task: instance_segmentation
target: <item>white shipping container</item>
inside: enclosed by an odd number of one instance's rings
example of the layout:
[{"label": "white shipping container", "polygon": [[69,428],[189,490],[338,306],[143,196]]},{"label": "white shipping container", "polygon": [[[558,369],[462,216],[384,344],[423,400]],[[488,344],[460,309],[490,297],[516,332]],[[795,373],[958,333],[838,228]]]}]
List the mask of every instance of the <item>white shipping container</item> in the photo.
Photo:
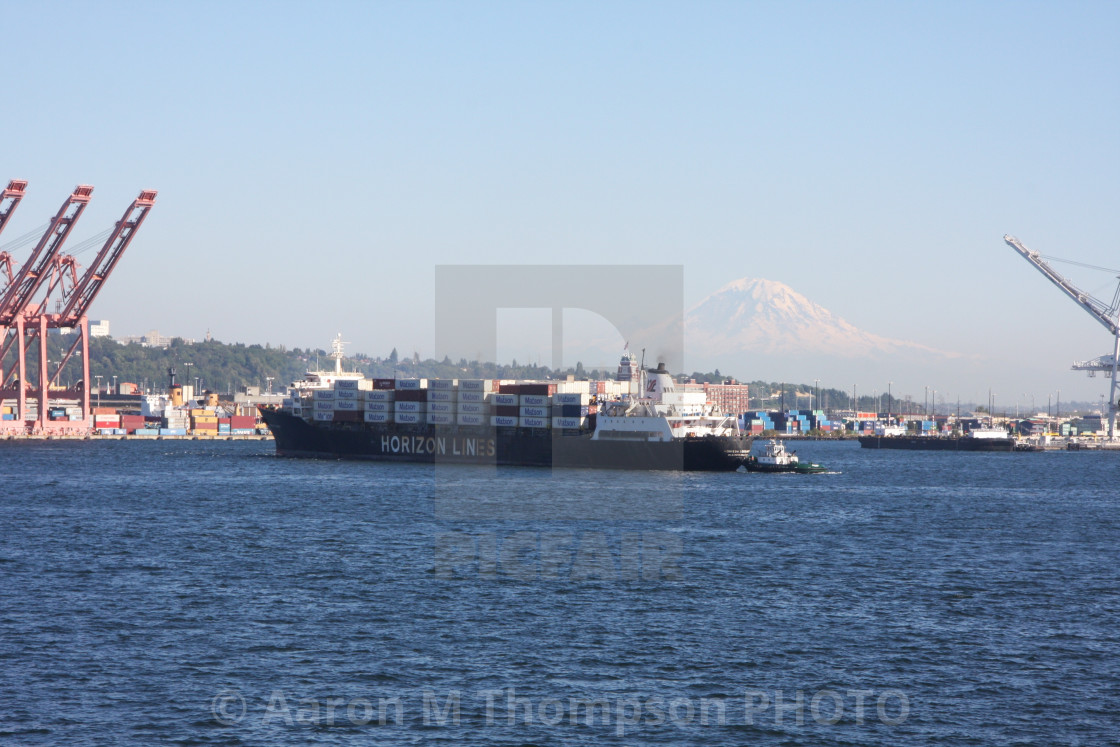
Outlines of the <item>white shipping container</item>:
[{"label": "white shipping container", "polygon": [[400,413],[421,413],[426,411],[426,402],[408,401],[399,401],[395,403],[395,412]]},{"label": "white shipping container", "polygon": [[337,398],[334,390],[326,389],[314,389],[312,392],[312,398],[316,401],[332,401]]},{"label": "white shipping container", "polygon": [[481,426],[487,424],[487,417],[484,415],[460,412],[457,417],[458,423],[460,425]]},{"label": "white shipping container", "polygon": [[551,419],[543,417],[520,417],[520,423],[521,427],[538,428],[547,428],[551,427]]},{"label": "white shipping container", "polygon": [[364,392],[364,399],[368,402],[391,402],[395,400],[395,390],[370,390]]},{"label": "white shipping container", "polygon": [[520,404],[524,406],[545,406],[551,404],[551,397],[548,395],[520,395]]},{"label": "white shipping container", "polygon": [[335,400],[321,400],[317,399],[313,401],[313,409],[316,411],[333,411]]},{"label": "white shipping container", "polygon": [[542,418],[551,417],[551,408],[543,406],[522,406],[520,409],[520,414],[522,418],[529,417]]},{"label": "white shipping container", "polygon": [[[456,390],[434,390],[429,387],[427,395],[427,400],[430,402],[452,402],[456,401]],[[433,382],[430,380],[429,385]]]},{"label": "white shipping container", "polygon": [[492,426],[509,427],[516,427],[519,423],[519,418],[512,416],[491,416],[490,421]]},{"label": "white shipping container", "polygon": [[357,391],[359,388],[359,380],[355,379],[339,379],[334,382],[335,390],[342,390]]},{"label": "white shipping container", "polygon": [[488,397],[493,396],[485,392],[479,391],[470,391],[460,390],[458,393],[458,401],[461,403],[465,402],[480,403],[486,402]]},{"label": "white shipping container", "polygon": [[490,407],[488,403],[466,402],[460,401],[457,405],[457,410],[459,413],[484,415],[490,413]]},{"label": "white shipping container", "polygon": [[570,382],[561,382],[557,384],[557,393],[576,393],[589,394],[591,382],[587,381],[574,381]]},{"label": "white shipping container", "polygon": [[588,418],[558,417],[554,417],[552,420],[554,428],[561,429],[579,429],[588,426]]},{"label": "white shipping container", "polygon": [[424,379],[410,378],[412,379],[395,379],[395,388],[398,390],[417,390],[427,388],[428,380]]},{"label": "white shipping container", "polygon": [[454,379],[428,379],[428,390],[434,390],[449,391],[455,389],[458,382]]},{"label": "white shipping container", "polygon": [[364,403],[364,410],[367,412],[390,412],[394,411],[394,404],[391,402],[386,402],[368,401]]},{"label": "white shipping container", "polygon": [[395,422],[403,424],[417,424],[421,422],[425,419],[425,414],[417,412],[395,412]]},{"label": "white shipping container", "polygon": [[314,420],[319,421],[333,421],[333,411],[316,411],[314,414]]},{"label": "white shipping container", "polygon": [[342,399],[334,401],[334,411],[357,411],[360,409],[359,404],[356,399]]},{"label": "white shipping container", "polygon": [[455,407],[454,403],[448,402],[427,402],[427,411],[430,413],[436,412],[441,413],[455,413]]},{"label": "white shipping container", "polygon": [[364,415],[364,421],[368,423],[385,423],[392,422],[392,417],[390,412],[371,412],[367,410]]},{"label": "white shipping container", "polygon": [[491,403],[495,405],[502,406],[519,405],[519,395],[511,394],[496,393],[491,396]]},{"label": "white shipping container", "polygon": [[460,391],[485,392],[490,392],[493,388],[493,381],[489,379],[484,379],[480,380],[474,379],[459,380],[458,384]]},{"label": "white shipping container", "polygon": [[335,391],[336,400],[342,400],[344,399],[356,401],[358,398],[358,389],[340,389]]},{"label": "white shipping container", "polygon": [[451,425],[455,423],[455,417],[454,413],[430,412],[427,415],[427,423],[435,425]]},{"label": "white shipping container", "polygon": [[558,405],[581,405],[585,406],[589,404],[590,396],[588,393],[571,393],[565,392],[563,393],[558,393],[553,396],[553,404]]}]

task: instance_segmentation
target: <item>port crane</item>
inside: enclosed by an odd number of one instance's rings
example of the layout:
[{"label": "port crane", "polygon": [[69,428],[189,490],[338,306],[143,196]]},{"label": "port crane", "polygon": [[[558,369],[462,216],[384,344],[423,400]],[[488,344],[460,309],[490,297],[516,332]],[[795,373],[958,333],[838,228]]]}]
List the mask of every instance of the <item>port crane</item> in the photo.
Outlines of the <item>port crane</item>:
[{"label": "port crane", "polygon": [[[57,392],[62,396],[81,399],[83,420],[78,429],[87,430],[90,423],[88,310],[150,210],[158,192],[144,189],[116,223],[92,264],[79,276],[77,263],[73,256],[60,255],[61,247],[89,201],[93,186],[79,184],[60,209],[21,270],[12,277],[0,300],[0,366],[14,345],[18,348],[18,366],[5,373],[0,367],[0,397],[13,397],[18,400],[20,428],[26,427],[26,406],[30,387],[26,386],[27,359],[36,338],[39,342],[37,402],[38,406],[38,431],[48,430],[48,396],[66,364],[80,348],[83,372],[79,388]],[[51,373],[47,356],[48,329],[68,329],[76,331],[76,338]],[[57,290],[61,296],[57,313],[49,313],[49,302]],[[40,304],[31,304],[46,286]],[[0,199],[0,210],[8,205]]]},{"label": "port crane", "polygon": [[1091,377],[1098,371],[1104,371],[1110,382],[1108,439],[1114,440],[1117,409],[1117,370],[1120,363],[1120,283],[1115,292],[1111,303],[1107,304],[1077,287],[1050,266],[1038,252],[1031,251],[1016,238],[1005,234],[1004,241],[1104,327],[1108,330],[1114,340],[1114,349],[1112,355],[1106,355],[1087,361],[1076,362],[1072,366],[1072,370],[1086,370]]}]

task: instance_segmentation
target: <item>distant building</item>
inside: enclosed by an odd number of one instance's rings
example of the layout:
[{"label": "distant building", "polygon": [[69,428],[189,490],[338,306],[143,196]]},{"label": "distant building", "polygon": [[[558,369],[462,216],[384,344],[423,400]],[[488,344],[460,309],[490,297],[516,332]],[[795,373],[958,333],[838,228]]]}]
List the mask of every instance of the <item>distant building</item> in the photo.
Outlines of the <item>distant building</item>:
[{"label": "distant building", "polygon": [[[160,335],[158,330],[153,329],[144,335],[122,337],[119,341],[124,344],[138,344],[144,347],[157,348],[168,348],[173,338]],[[194,339],[181,339],[185,344],[194,344]]]},{"label": "distant building", "polygon": [[110,337],[110,322],[107,320],[89,320],[89,333],[90,337]]}]

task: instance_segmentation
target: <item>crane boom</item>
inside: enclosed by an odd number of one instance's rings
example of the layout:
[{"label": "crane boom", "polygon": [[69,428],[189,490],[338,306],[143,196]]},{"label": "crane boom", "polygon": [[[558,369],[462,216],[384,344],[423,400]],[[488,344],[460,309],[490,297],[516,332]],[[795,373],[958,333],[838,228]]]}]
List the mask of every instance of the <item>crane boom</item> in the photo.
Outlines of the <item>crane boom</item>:
[{"label": "crane boom", "polygon": [[86,312],[113,269],[128,246],[153,205],[157,194],[157,190],[143,190],[128,208],[86,272],[73,288],[60,315],[60,325],[65,326],[74,325]]},{"label": "crane boom", "polygon": [[56,257],[77,220],[89,202],[93,187],[88,185],[78,185],[64,203],[52,221],[48,229],[8,288],[0,302],[0,326],[8,326],[28,305],[48,275],[47,271]]},{"label": "crane boom", "polygon": [[1120,329],[1117,324],[1116,309],[1106,306],[1103,302],[1075,286],[1054,269],[1040,257],[1039,253],[1031,251],[1017,239],[1009,235],[1004,235],[1004,241],[1034,266],[1049,280],[1059,288],[1092,316],[1114,336],[1120,334]]},{"label": "crane boom", "polygon": [[22,199],[28,182],[24,180],[10,180],[7,188],[0,192],[0,232],[2,232],[8,221],[11,215]]}]

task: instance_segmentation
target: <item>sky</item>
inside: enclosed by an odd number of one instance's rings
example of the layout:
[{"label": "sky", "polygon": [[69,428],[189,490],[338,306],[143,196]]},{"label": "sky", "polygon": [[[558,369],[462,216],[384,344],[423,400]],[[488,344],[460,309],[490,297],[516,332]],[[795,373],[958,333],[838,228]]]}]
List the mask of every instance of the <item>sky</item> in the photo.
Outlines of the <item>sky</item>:
[{"label": "sky", "polygon": [[[682,264],[686,308],[739,276],[778,279],[866,331],[958,353],[979,364],[986,385],[1043,399],[1057,389],[1095,400],[1103,384],[1068,370],[1070,362],[1112,352],[1108,334],[1001,241],[1008,232],[1041,253],[1105,267],[1120,267],[1116,243],[1120,163],[1120,4],[1105,2],[737,2],[733,3],[19,2],[0,3],[0,46],[8,63],[0,103],[5,122],[0,179],[27,178],[29,188],[0,245],[49,220],[75,183],[96,188],[70,244],[108,229],[142,188],[159,189],[157,204],[91,311],[119,336],[153,330],[186,337],[322,347],[340,330],[353,351],[434,353],[434,267],[451,264]],[[1110,300],[1117,281],[1110,273],[1056,264],[1084,289]],[[983,389],[975,369],[935,371],[943,390]],[[770,378],[768,371],[737,371],[741,379]],[[870,369],[861,388],[891,374]],[[927,380],[899,383],[918,393]]]}]

